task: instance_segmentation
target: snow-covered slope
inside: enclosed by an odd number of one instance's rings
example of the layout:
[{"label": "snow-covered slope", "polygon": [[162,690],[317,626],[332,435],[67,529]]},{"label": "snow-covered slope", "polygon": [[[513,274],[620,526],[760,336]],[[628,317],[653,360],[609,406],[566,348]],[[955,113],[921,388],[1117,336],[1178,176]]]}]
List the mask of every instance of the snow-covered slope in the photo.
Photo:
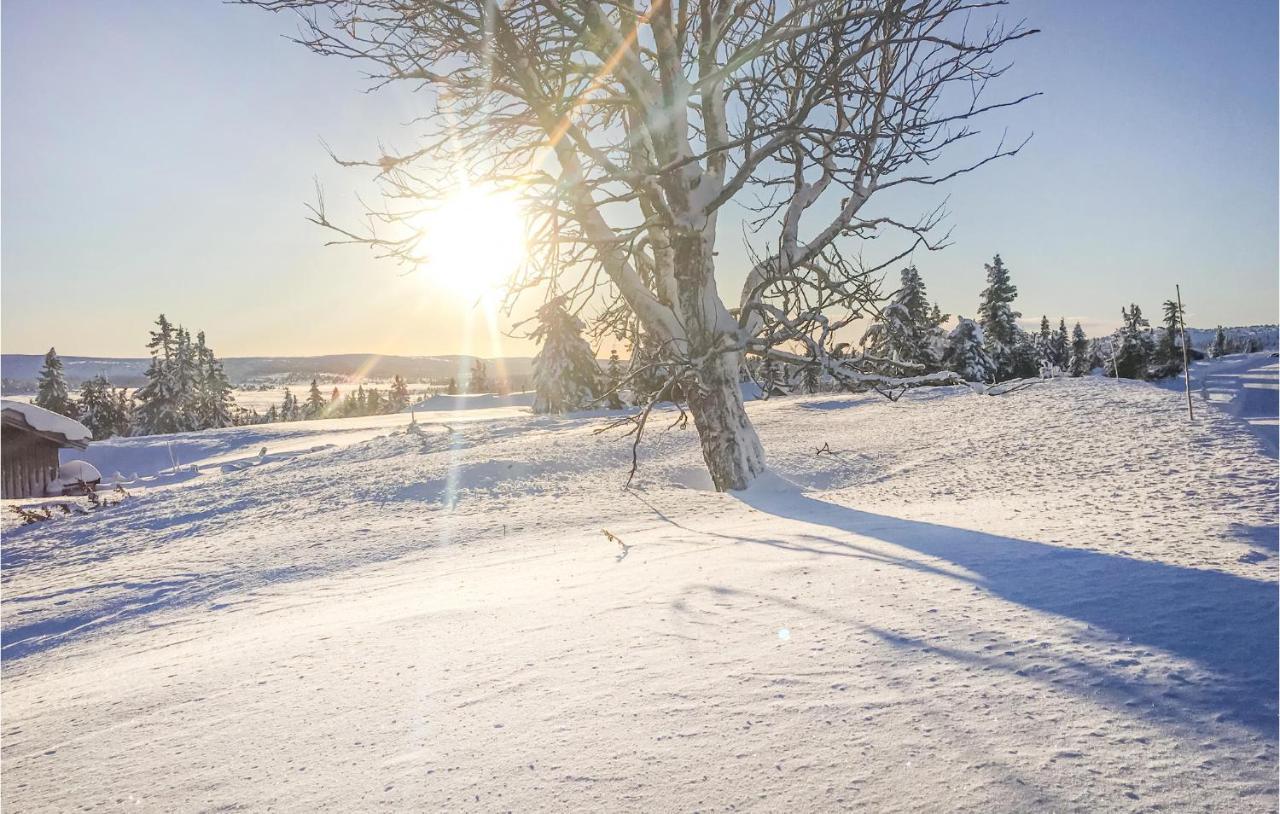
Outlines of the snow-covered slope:
[{"label": "snow-covered slope", "polygon": [[1276,810],[1277,577],[1275,464],[1241,423],[1220,410],[1187,424],[1179,394],[1140,383],[1097,379],[1051,381],[1002,398],[938,388],[892,404],[874,397],[829,396],[754,402],[751,407],[774,471],[745,495],[708,492],[693,431],[650,432],[636,489],[623,490],[630,444],[594,433],[602,419],[511,416],[462,424],[372,428],[376,436],[247,468],[211,469],[177,487],[145,491],[118,508],[9,531],[3,551],[3,801],[6,811],[61,811],[85,806],[137,810],[674,810]]}]

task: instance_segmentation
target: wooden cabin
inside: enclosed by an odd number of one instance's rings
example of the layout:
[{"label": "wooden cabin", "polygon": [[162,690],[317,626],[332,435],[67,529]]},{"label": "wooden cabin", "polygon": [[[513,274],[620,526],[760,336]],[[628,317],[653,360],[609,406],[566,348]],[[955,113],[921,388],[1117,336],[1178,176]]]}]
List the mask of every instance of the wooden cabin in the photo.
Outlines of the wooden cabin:
[{"label": "wooden cabin", "polygon": [[57,481],[59,466],[59,448],[86,449],[92,434],[79,422],[27,403],[3,399],[0,403],[0,497],[5,499],[43,497],[52,482]]}]

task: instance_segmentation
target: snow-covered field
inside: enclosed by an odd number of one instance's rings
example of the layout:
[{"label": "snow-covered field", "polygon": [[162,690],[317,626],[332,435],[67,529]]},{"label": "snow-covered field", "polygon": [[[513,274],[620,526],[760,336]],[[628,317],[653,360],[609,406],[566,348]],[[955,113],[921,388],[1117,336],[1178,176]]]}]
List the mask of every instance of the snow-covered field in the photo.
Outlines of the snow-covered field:
[{"label": "snow-covered field", "polygon": [[[8,531],[3,552],[3,803],[6,811],[128,810],[658,810],[1275,811],[1277,804],[1277,497],[1274,449],[1217,406],[1187,423],[1181,394],[1135,381],[1055,380],[1000,398],[949,388],[914,393],[893,404],[875,397],[820,396],[751,403],[773,472],[744,495],[709,492],[693,431],[650,432],[635,489],[624,489],[630,442],[596,434],[601,417],[533,417],[519,408],[422,415],[418,432],[406,432],[407,415],[219,430],[181,438],[183,462],[203,464],[185,480],[157,481],[117,508]],[[157,439],[126,439],[90,447],[103,471],[153,466]]]}]

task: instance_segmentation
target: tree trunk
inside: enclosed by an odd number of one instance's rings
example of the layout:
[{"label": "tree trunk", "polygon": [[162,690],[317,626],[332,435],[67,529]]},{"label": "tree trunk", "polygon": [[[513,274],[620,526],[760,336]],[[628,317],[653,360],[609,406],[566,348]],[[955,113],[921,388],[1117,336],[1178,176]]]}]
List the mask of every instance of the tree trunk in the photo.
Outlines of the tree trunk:
[{"label": "tree trunk", "polygon": [[717,491],[743,490],[765,467],[764,452],[757,435],[745,411],[738,379],[740,354],[732,352],[711,355],[697,372],[697,386],[688,388],[686,396],[700,440],[703,456]]}]

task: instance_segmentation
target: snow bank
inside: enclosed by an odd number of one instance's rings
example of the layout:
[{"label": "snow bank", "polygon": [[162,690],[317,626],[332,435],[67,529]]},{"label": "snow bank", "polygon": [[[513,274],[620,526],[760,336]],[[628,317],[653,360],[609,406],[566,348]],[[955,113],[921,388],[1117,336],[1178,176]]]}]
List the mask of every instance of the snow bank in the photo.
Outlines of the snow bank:
[{"label": "snow bank", "polygon": [[93,434],[80,422],[26,402],[3,398],[0,402],[0,410],[13,410],[20,414],[29,426],[39,431],[60,434],[70,441],[90,441]]},{"label": "snow bank", "polygon": [[506,395],[488,394],[465,394],[459,395],[435,394],[407,408],[404,412],[443,411],[459,411],[505,407],[530,407],[534,399],[534,391],[525,391]]}]

